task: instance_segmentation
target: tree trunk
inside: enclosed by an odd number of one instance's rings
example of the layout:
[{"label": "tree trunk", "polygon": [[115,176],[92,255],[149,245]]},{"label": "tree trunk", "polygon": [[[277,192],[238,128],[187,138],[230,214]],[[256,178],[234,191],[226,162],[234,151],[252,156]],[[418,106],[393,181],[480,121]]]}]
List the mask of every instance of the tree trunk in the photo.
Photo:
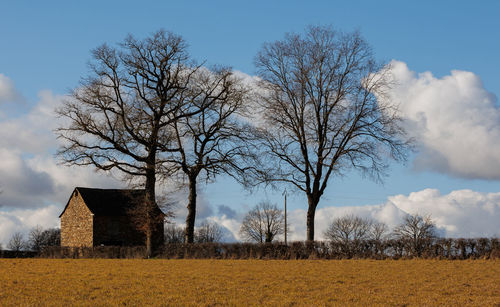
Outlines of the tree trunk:
[{"label": "tree trunk", "polygon": [[307,241],[314,241],[314,232],[315,234],[314,224],[315,214],[316,208],[319,202],[319,198],[316,198],[311,195],[308,195],[308,201],[307,222]]},{"label": "tree trunk", "polygon": [[144,212],[145,218],[143,230],[146,237],[146,257],[149,258],[152,256],[152,234],[154,225],[152,219],[152,209],[156,205],[155,198],[155,191],[156,175],[155,168],[154,164],[147,166],[146,174],[145,193],[145,203]]},{"label": "tree trunk", "polygon": [[187,209],[188,209],[188,213],[186,219],[185,242],[188,243],[194,243],[194,230],[196,210],[197,191],[196,190],[196,177],[192,176],[189,179],[189,193]]},{"label": "tree trunk", "polygon": [[265,242],[268,243],[272,242],[273,236],[272,238],[272,233],[269,231],[267,231],[266,234]]},{"label": "tree trunk", "polygon": [[152,238],[151,231],[146,231],[146,258],[151,258],[152,254],[152,243],[151,245]]}]

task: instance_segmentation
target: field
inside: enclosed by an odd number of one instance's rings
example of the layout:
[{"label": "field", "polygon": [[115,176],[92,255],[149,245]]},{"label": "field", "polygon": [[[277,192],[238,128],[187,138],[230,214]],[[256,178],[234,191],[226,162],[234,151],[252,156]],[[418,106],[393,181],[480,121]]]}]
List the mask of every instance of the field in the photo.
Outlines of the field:
[{"label": "field", "polygon": [[500,262],[495,260],[455,261],[435,260],[332,260],[328,261],[312,260],[297,261],[233,260],[169,260],[53,259],[0,259],[0,306],[37,305],[261,305],[422,305],[477,305],[500,306]]}]

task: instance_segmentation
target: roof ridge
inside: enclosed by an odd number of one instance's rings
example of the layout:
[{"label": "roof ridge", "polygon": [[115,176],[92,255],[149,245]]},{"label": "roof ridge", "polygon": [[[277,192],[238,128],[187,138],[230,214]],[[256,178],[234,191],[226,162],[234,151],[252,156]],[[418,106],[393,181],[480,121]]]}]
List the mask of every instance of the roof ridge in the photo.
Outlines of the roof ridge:
[{"label": "roof ridge", "polygon": [[[135,206],[140,202],[142,202],[146,193],[145,189],[107,189],[97,188],[75,187],[74,191],[78,193],[87,207],[92,213],[102,215],[126,215],[128,210]],[[61,215],[63,214],[70,202],[72,195],[68,201],[68,202]]]},{"label": "roof ridge", "polygon": [[81,189],[96,190],[100,190],[104,191],[109,190],[128,191],[137,191],[146,190],[144,189],[128,189],[114,188],[110,189],[104,188],[98,188],[80,187],[75,187],[75,189]]}]

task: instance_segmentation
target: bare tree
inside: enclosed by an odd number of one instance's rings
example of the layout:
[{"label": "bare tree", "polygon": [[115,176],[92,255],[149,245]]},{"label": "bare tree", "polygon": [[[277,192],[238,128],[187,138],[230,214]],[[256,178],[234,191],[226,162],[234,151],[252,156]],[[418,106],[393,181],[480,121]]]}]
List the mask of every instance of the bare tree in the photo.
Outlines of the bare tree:
[{"label": "bare tree", "polygon": [[43,244],[44,238],[44,232],[43,228],[39,225],[38,225],[33,228],[30,231],[28,235],[28,240],[27,244],[29,249],[33,251],[40,251]]},{"label": "bare tree", "polygon": [[384,239],[385,239],[388,234],[389,229],[387,225],[387,224],[380,222],[373,222],[371,226],[369,238],[373,240],[380,241]]},{"label": "bare tree", "polygon": [[211,222],[204,221],[197,229],[195,235],[196,242],[201,243],[216,242],[220,242],[223,237],[223,230],[218,224]]},{"label": "bare tree", "polygon": [[324,234],[324,236],[340,248],[341,252],[351,258],[356,253],[362,251],[363,244],[370,240],[376,241],[375,242],[377,250],[380,249],[381,241],[387,235],[388,227],[385,223],[377,222],[372,221],[374,220],[361,218],[353,215],[348,215],[342,217],[333,219]]},{"label": "bare tree", "polygon": [[184,241],[184,233],[185,233],[184,229],[173,224],[167,224],[164,230],[165,235],[164,236],[165,243],[183,243]]},{"label": "bare tree", "polygon": [[185,236],[185,243],[193,243],[197,200],[197,185],[199,177],[203,177],[207,181],[215,178],[218,174],[223,173],[231,175],[237,179],[243,176],[244,169],[240,161],[247,156],[245,130],[240,118],[247,91],[241,82],[228,68],[210,70],[203,68],[194,74],[192,78],[191,87],[196,89],[193,96],[189,96],[191,113],[197,113],[197,115],[183,118],[171,124],[174,135],[175,145],[179,150],[171,153],[166,162],[165,167],[167,176],[177,176],[188,181],[188,199]]},{"label": "bare tree", "polygon": [[437,237],[436,227],[430,216],[422,216],[417,214],[413,215],[408,214],[404,219],[403,223],[396,227],[393,232],[394,237],[408,244],[413,255],[420,257],[427,245],[431,243],[431,240]]},{"label": "bare tree", "polygon": [[371,233],[370,232],[372,228],[372,221],[355,216],[351,215],[333,219],[326,231],[324,235],[330,240],[337,243],[341,243],[347,245],[354,241],[355,242],[368,239]]},{"label": "bare tree", "polygon": [[189,86],[193,75],[200,68],[192,62],[186,50],[186,43],[180,36],[164,31],[158,31],[150,37],[139,41],[129,35],[118,48],[112,48],[105,44],[92,51],[93,59],[90,65],[91,72],[83,79],[81,86],[73,91],[71,100],[67,100],[57,113],[68,121],[68,125],[55,130],[64,143],[58,153],[68,165],[91,165],[102,171],[119,170],[128,180],[139,181],[146,191],[143,204],[144,224],[141,228],[145,232],[147,252],[151,256],[151,244],[152,232],[157,221],[153,221],[156,200],[155,189],[158,170],[163,163],[164,153],[178,150],[171,147],[172,136],[170,125],[181,118],[191,116],[207,107],[201,101],[194,113],[188,107],[190,102],[184,98],[196,96],[196,90]]},{"label": "bare tree", "polygon": [[9,250],[16,251],[21,251],[26,249],[27,247],[27,242],[25,241],[23,236],[22,233],[18,232],[17,232],[13,234],[7,245],[7,247]]},{"label": "bare tree", "polygon": [[43,231],[43,233],[42,248],[50,246],[60,246],[60,229],[58,228],[50,228]]},{"label": "bare tree", "polygon": [[60,229],[56,228],[44,229],[38,225],[30,230],[28,237],[27,246],[30,250],[38,252],[44,248],[50,246],[60,246]]},{"label": "bare tree", "polygon": [[387,165],[383,162],[389,157],[399,160],[404,158],[407,145],[396,107],[381,100],[388,84],[387,71],[375,63],[371,49],[358,32],[350,33],[337,32],[327,27],[309,27],[305,34],[287,34],[283,40],[264,44],[255,61],[261,81],[262,94],[259,103],[265,124],[258,128],[260,141],[259,147],[263,149],[262,161],[269,166],[261,171],[261,181],[288,184],[305,193],[308,199],[307,222],[307,240],[314,240],[314,221],[316,209],[331,177],[351,168],[359,169],[379,181]]},{"label": "bare tree", "polygon": [[248,241],[253,241],[261,243],[266,242],[271,242],[279,235],[284,234],[285,227],[284,222],[284,214],[282,210],[278,208],[276,204],[271,204],[270,202],[264,201],[257,205],[245,215],[240,229],[240,233],[243,238]]}]

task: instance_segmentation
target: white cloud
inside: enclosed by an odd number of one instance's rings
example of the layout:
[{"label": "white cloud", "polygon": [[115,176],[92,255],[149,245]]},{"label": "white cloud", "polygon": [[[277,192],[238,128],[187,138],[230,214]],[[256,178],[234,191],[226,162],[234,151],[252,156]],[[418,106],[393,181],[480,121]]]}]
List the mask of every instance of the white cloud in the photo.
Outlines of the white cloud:
[{"label": "white cloud", "polygon": [[0,211],[0,244],[5,247],[12,236],[16,232],[22,233],[27,240],[27,235],[30,229],[38,225],[45,229],[55,227],[59,227],[59,222],[58,217],[62,208],[59,206],[53,205],[37,209],[17,210],[6,212]]},{"label": "white cloud", "polygon": [[42,91],[38,93],[39,101],[28,113],[18,117],[0,121],[0,191],[0,208],[38,208],[54,204],[62,205],[66,200],[72,189],[76,186],[103,187],[118,187],[123,184],[111,176],[96,172],[90,167],[69,167],[58,164],[53,154],[58,146],[58,142],[53,132],[61,123],[61,119],[57,118],[54,111],[67,96],[54,95],[49,91]]},{"label": "white cloud", "polygon": [[54,110],[58,107],[67,96],[54,95],[49,91],[41,91],[38,95],[39,99],[38,103],[26,114],[20,117],[8,119],[0,121],[0,148],[20,151],[24,153],[37,154],[45,153],[57,147],[58,142],[54,135],[53,131],[61,123],[61,119],[56,118]]},{"label": "white cloud", "polygon": [[400,195],[389,197],[389,202],[393,203],[400,209],[411,214],[430,214],[438,227],[444,230],[445,237],[463,237],[500,236],[500,192],[494,193],[482,193],[469,190],[460,190],[454,191],[446,195],[441,195],[438,190],[432,189],[426,189],[421,191],[412,193],[408,196]]},{"label": "white cloud", "polygon": [[395,83],[389,94],[392,101],[399,105],[406,123],[408,132],[415,138],[419,146],[419,151],[414,163],[416,168],[436,171],[464,178],[500,179],[500,109],[495,105],[497,101],[496,97],[485,89],[479,77],[472,72],[453,70],[450,75],[439,78],[434,77],[431,72],[417,74],[409,69],[405,63],[393,60],[391,64]]},{"label": "white cloud", "polygon": [[260,105],[260,96],[264,96],[268,94],[263,88],[259,86],[260,78],[256,76],[249,75],[243,72],[239,71],[235,71],[234,75],[241,80],[242,85],[248,90],[248,95],[246,98],[246,111],[245,116],[239,117],[246,123],[258,127],[263,127],[267,126],[265,118],[264,113]]},{"label": "white cloud", "polygon": [[229,218],[224,215],[220,216],[213,216],[206,219],[209,221],[217,224],[221,227],[223,235],[221,241],[226,242],[233,242],[241,240],[239,233],[239,228],[241,224],[240,222],[234,219]]},{"label": "white cloud", "polygon": [[2,74],[0,74],[0,104],[7,102],[21,102],[24,100],[22,96],[16,89],[13,82],[6,76]]},{"label": "white cloud", "polygon": [[23,159],[21,153],[16,151],[10,151],[4,148],[0,148],[0,188],[4,191],[0,195],[0,207],[8,206],[15,207],[37,207],[44,205],[42,199],[51,195],[54,191],[54,182],[51,176],[47,173],[43,171],[36,171]]},{"label": "white cloud", "polygon": [[[437,189],[426,189],[421,191],[411,193],[407,196],[403,195],[390,196],[385,204],[358,206],[330,207],[319,208],[316,213],[315,224],[315,237],[318,241],[324,239],[323,233],[327,228],[332,219],[351,214],[385,223],[392,229],[401,223],[406,214],[415,214],[426,215],[430,214],[442,236],[449,237],[468,237],[466,238],[500,236],[500,193],[482,193],[469,190],[462,190],[454,191],[446,195],[441,195]],[[289,241],[305,240],[306,230],[306,211],[301,209],[289,212],[288,219],[290,223],[291,232],[289,237]],[[209,218],[231,231],[236,239],[240,240],[239,231],[241,224],[242,215],[233,218],[224,215]]]}]

